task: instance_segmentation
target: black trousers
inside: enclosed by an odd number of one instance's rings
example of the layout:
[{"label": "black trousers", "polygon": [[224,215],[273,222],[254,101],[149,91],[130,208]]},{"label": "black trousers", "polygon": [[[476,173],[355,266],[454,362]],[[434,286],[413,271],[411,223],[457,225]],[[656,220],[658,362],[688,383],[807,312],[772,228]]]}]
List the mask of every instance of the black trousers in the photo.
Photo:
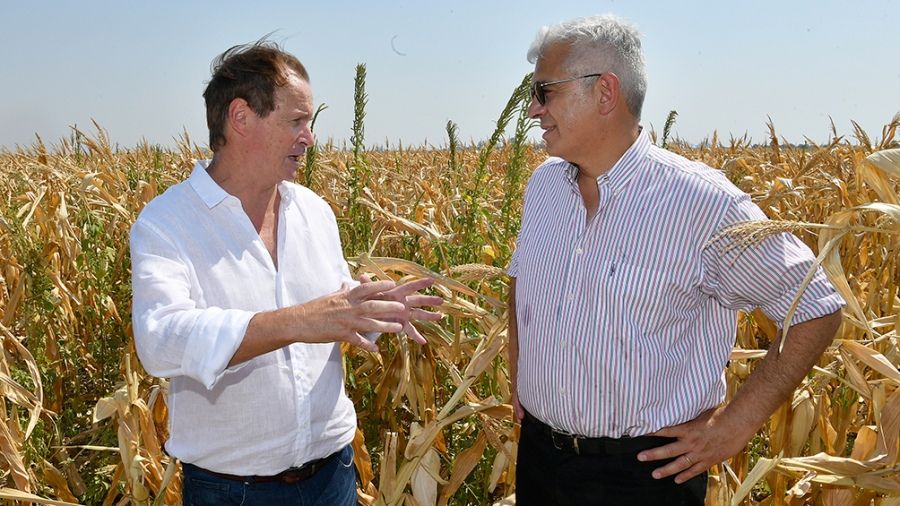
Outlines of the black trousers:
[{"label": "black trousers", "polygon": [[559,449],[550,436],[545,433],[545,427],[529,415],[523,421],[519,444],[516,472],[516,502],[517,506],[586,505],[656,505],[675,506],[680,505],[703,506],[705,499],[707,480],[707,472],[679,485],[674,482],[674,476],[657,480],[650,475],[652,471],[666,464],[667,460],[640,463],[636,456],[639,451],[658,446],[663,438],[651,438],[645,448],[626,453],[590,454],[576,454],[570,449]]}]

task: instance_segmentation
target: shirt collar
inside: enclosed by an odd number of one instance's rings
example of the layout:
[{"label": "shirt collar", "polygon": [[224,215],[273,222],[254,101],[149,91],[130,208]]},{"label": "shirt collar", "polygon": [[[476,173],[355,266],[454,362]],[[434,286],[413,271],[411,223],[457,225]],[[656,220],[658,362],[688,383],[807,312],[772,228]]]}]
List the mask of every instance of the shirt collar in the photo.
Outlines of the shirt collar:
[{"label": "shirt collar", "polygon": [[198,160],[188,180],[192,188],[207,206],[209,208],[215,207],[230,195],[214,181],[208,173],[207,170],[211,160]]},{"label": "shirt collar", "polygon": [[[211,160],[198,160],[188,180],[192,188],[206,205],[210,209],[216,206],[226,199],[232,196],[215,182],[208,173],[207,170]],[[286,182],[281,182],[278,186],[278,190],[283,200],[290,202],[293,196],[291,192],[287,191]]]},{"label": "shirt collar", "polygon": [[[643,165],[642,163],[649,151],[651,144],[647,131],[641,127],[637,138],[610,170],[597,178],[598,185],[601,181],[607,181],[613,193],[617,194],[626,187],[627,183],[638,171]],[[566,171],[566,176],[570,183],[577,189],[578,166],[570,163]]]}]

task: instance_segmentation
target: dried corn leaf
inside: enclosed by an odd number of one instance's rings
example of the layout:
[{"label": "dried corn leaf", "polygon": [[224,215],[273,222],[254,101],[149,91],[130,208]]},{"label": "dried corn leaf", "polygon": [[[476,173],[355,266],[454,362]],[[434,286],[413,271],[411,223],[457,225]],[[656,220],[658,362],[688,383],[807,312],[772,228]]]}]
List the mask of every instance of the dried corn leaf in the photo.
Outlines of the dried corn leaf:
[{"label": "dried corn leaf", "polygon": [[768,352],[767,350],[747,350],[738,348],[734,348],[731,353],[730,360],[760,359],[765,357]]},{"label": "dried corn leaf", "polygon": [[170,458],[161,482],[159,486],[158,494],[153,503],[153,506],[161,506],[166,504],[168,489],[176,474],[178,467],[176,459]]},{"label": "dried corn leaf", "polygon": [[896,384],[900,386],[900,371],[879,352],[856,341],[850,340],[841,340],[841,347],[847,350],[868,366],[881,374]]},{"label": "dried corn leaf", "polygon": [[384,217],[389,224],[398,229],[405,230],[419,236],[432,241],[439,241],[446,238],[438,231],[433,226],[420,224],[413,221],[396,215],[386,210],[373,201],[365,198],[358,198],[357,202],[369,208]]},{"label": "dried corn leaf", "polygon": [[754,467],[734,493],[731,502],[731,506],[738,506],[751,491],[755,485],[779,464],[779,456],[773,459],[760,458]]},{"label": "dried corn leaf", "polygon": [[839,353],[848,376],[848,380],[850,385],[865,398],[871,399],[872,395],[872,392],[870,387],[866,380],[864,375],[853,359],[853,358],[849,356],[849,352],[843,348],[841,348]]},{"label": "dried corn leaf", "polygon": [[[863,166],[868,166],[878,170],[885,176],[890,176],[900,179],[900,147],[895,149],[881,150],[868,155],[863,161]],[[892,194],[893,190],[889,182],[885,178],[884,185],[881,189],[887,193]],[[880,196],[879,188],[873,187]],[[896,203],[896,195],[893,195],[894,199],[894,203]],[[889,200],[882,197],[883,201],[891,201]],[[867,183],[870,180],[866,179]]]},{"label": "dried corn leaf", "polygon": [[455,493],[480,460],[484,452],[487,440],[482,432],[471,447],[461,452],[454,461],[453,471],[450,478],[448,485],[442,489],[440,497],[438,501],[438,506],[446,506],[450,497]]},{"label": "dried corn leaf", "polygon": [[[31,434],[39,419],[42,410],[43,398],[43,392],[41,376],[37,363],[30,351],[5,327],[1,327],[4,335],[4,341],[12,345],[24,362],[29,373],[30,378],[35,387],[35,392],[33,393],[22,388],[22,390],[16,389],[17,393],[24,396],[27,403],[20,404],[29,410],[30,415],[24,436],[26,440]],[[4,380],[8,378],[3,374],[0,379]]]},{"label": "dried corn leaf", "polygon": [[504,343],[503,335],[505,335],[506,318],[499,318],[482,341],[478,345],[472,358],[466,368],[463,374],[467,378],[471,377],[476,378],[482,374],[498,355]]},{"label": "dried corn leaf", "polygon": [[26,275],[20,275],[17,281],[11,297],[7,302],[3,312],[2,323],[0,323],[5,328],[11,325],[15,321],[16,311],[20,302],[25,294],[26,280]]},{"label": "dried corn leaf", "polygon": [[503,451],[498,451],[493,462],[491,473],[489,479],[488,491],[493,493],[499,483],[502,476],[509,466],[510,456],[513,450],[514,444],[512,441],[506,441],[503,447]]},{"label": "dried corn leaf", "polygon": [[408,443],[404,454],[407,459],[412,459],[421,457],[430,446],[437,436],[438,432],[446,426],[464,418],[485,410],[498,406],[497,401],[492,398],[481,404],[470,404],[462,407],[452,414],[444,417],[440,417],[435,422],[425,425],[421,433],[411,438]]},{"label": "dried corn leaf", "polygon": [[0,488],[0,499],[14,500],[19,501],[27,501],[54,506],[79,506],[79,503],[74,503],[50,499],[43,498],[39,496],[11,488],[3,487],[5,488]]},{"label": "dried corn leaf", "polygon": [[851,458],[856,460],[863,461],[868,460],[876,446],[878,435],[874,426],[862,426],[857,434],[851,455]]},{"label": "dried corn leaf", "polygon": [[11,474],[15,483],[19,490],[30,491],[31,487],[30,478],[23,459],[23,455],[21,450],[22,442],[9,428],[6,423],[0,423],[0,451],[2,460],[6,461],[6,468]]},{"label": "dried corn leaf", "polygon": [[357,428],[355,436],[352,444],[354,451],[354,459],[360,483],[366,486],[374,481],[374,472],[372,468],[371,458],[365,443],[364,435],[361,429]]},{"label": "dried corn leaf", "polygon": [[365,254],[347,260],[369,267],[373,270],[380,269],[386,271],[390,270],[400,272],[418,277],[425,277],[433,279],[436,283],[444,286],[454,291],[473,297],[484,300],[493,306],[498,307],[505,307],[505,304],[494,298],[486,296],[475,291],[463,284],[453,279],[430,270],[414,262],[398,258],[380,257],[374,257]]},{"label": "dried corn leaf", "polygon": [[41,464],[41,469],[43,476],[43,481],[54,489],[54,491],[61,500],[71,502],[78,502],[78,500],[71,491],[66,478],[63,473],[54,466],[48,460],[44,460]]},{"label": "dried corn leaf", "polygon": [[851,477],[861,475],[876,469],[873,465],[850,458],[833,456],[825,453],[819,453],[812,456],[781,459],[777,466],[785,469],[804,472],[810,470],[816,471],[822,478],[831,475],[843,477]]},{"label": "dried corn leaf", "polygon": [[[440,479],[440,461],[439,456],[436,450],[431,447],[419,461],[418,465],[413,472],[410,483],[413,496],[418,504],[425,506],[435,506],[438,497],[437,493],[438,479]],[[422,430],[420,425],[414,422],[410,428],[410,435],[416,434]]]},{"label": "dried corn leaf", "polygon": [[900,387],[890,395],[881,412],[879,431],[879,436],[877,447],[879,452],[885,452],[887,456],[886,464],[890,466],[895,466],[900,460]]},{"label": "dried corn leaf", "polygon": [[809,437],[809,435],[815,423],[815,407],[807,392],[804,391],[805,396],[793,407],[791,420],[789,428],[790,432],[790,436],[789,443],[786,454],[790,456],[798,455],[805,445]]},{"label": "dried corn leaf", "polygon": [[851,210],[836,213],[828,218],[828,224],[837,227],[833,229],[826,229],[821,231],[818,238],[819,257],[825,254],[824,260],[821,265],[831,283],[847,304],[845,309],[850,309],[850,313],[866,326],[866,330],[871,336],[873,331],[869,327],[863,310],[849,285],[842,265],[837,246],[848,232],[849,228],[849,221],[857,214]]},{"label": "dried corn leaf", "polygon": [[396,476],[398,435],[396,432],[388,432],[385,436],[385,444],[382,457],[380,469],[379,490],[381,493],[378,504],[382,504],[392,505],[399,499],[400,494],[396,494],[391,496],[385,496],[384,494],[395,489],[399,488],[401,493],[405,483],[398,483]]}]

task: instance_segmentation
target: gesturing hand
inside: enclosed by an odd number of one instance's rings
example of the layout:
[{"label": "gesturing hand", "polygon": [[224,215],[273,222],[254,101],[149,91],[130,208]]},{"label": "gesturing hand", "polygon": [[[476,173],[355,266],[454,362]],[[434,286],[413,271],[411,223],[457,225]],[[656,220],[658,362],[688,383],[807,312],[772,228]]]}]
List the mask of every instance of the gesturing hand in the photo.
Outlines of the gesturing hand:
[{"label": "gesturing hand", "polygon": [[349,290],[345,284],[340,290],[295,307],[299,312],[297,321],[302,323],[301,335],[307,336],[303,340],[307,342],[328,342],[343,341],[370,351],[377,351],[379,347],[360,334],[372,332],[400,332],[403,326],[401,322],[408,318],[409,311],[404,303],[384,299],[382,294],[396,288],[396,283],[388,280],[363,284]]},{"label": "gesturing hand", "polygon": [[[442,314],[421,309],[426,306],[437,306],[443,304],[443,298],[436,296],[429,296],[417,293],[418,291],[431,286],[433,282],[430,278],[420,278],[378,293],[372,297],[379,300],[402,302],[406,310],[405,317],[394,319],[390,318],[387,320],[402,324],[401,331],[414,341],[420,344],[425,344],[426,340],[411,323],[414,320],[438,321],[442,318]],[[369,285],[373,283],[368,275],[360,275],[360,287]]]},{"label": "gesturing hand", "polygon": [[641,452],[637,456],[639,461],[649,461],[674,458],[676,459],[653,471],[653,477],[659,479],[678,473],[674,480],[680,484],[707,470],[712,466],[720,463],[742,450],[753,434],[753,429],[742,425],[736,426],[727,423],[721,415],[724,408],[712,408],[691,421],[661,429],[651,435],[676,438],[676,442]]}]

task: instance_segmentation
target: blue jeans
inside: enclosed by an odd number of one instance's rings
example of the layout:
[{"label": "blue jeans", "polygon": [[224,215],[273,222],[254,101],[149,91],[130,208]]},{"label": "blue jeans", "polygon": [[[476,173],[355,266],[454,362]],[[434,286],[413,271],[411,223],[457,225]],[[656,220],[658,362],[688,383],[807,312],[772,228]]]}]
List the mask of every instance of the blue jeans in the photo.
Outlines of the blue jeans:
[{"label": "blue jeans", "polygon": [[303,506],[354,506],[358,504],[356,490],[356,472],[353,460],[354,455],[352,446],[348,445],[335,456],[328,464],[307,480],[291,484],[279,482],[249,483],[227,479],[210,474],[194,466],[184,466],[183,495],[183,506],[211,506],[215,505],[252,506],[298,505]]}]

